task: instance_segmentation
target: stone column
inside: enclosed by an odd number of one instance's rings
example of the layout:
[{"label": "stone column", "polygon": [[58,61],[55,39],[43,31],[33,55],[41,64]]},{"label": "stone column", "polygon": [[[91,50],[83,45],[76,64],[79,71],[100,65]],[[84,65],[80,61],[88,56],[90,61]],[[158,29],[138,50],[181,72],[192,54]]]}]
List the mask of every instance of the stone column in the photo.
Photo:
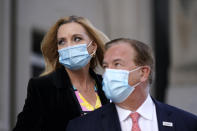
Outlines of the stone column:
[{"label": "stone column", "polygon": [[10,80],[10,45],[10,24],[10,0],[1,0],[0,3],[0,44],[0,131],[8,131],[10,127]]},{"label": "stone column", "polygon": [[172,56],[171,83],[172,85],[180,87],[187,85],[193,85],[193,86],[197,85],[197,50],[196,52],[197,46],[197,29],[196,25],[197,21],[197,1],[193,0],[185,0],[187,1],[181,0],[177,0],[175,1],[171,1],[171,8],[172,12],[171,17],[171,23],[172,27],[171,28],[172,35],[171,42],[172,40],[171,52]]},{"label": "stone column", "polygon": [[126,37],[139,40],[144,42],[148,44],[152,44],[152,12],[151,8],[152,4],[151,0],[106,0],[105,11],[106,11],[106,15],[105,17],[108,21],[107,30],[110,37],[112,39],[120,37]]}]

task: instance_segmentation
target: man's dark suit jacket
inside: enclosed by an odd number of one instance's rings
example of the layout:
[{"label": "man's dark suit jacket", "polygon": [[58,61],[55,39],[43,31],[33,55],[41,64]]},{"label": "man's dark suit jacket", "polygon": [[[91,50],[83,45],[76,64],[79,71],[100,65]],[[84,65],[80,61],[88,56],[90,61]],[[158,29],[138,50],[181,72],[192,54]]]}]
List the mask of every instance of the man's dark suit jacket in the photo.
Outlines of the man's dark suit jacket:
[{"label": "man's dark suit jacket", "polygon": [[[81,116],[81,107],[80,107],[77,99],[72,89],[72,85],[71,83],[68,75],[64,68],[63,67],[58,69],[54,72],[48,75],[42,77],[34,78],[29,81],[28,87],[27,96],[23,110],[18,116],[18,119],[15,127],[13,131],[65,131],[68,121],[76,117]],[[98,89],[98,94],[100,98],[103,105],[109,102],[105,96],[103,91],[102,90],[102,78],[100,75],[96,75],[92,70],[90,70],[90,74],[94,79],[97,85]]]},{"label": "man's dark suit jacket", "polygon": [[[67,128],[67,131],[121,131],[120,123],[119,120],[115,105],[112,103],[110,103],[97,110],[94,111],[89,114],[82,117],[80,117],[70,121]],[[153,100],[156,106],[156,110],[158,123],[158,127],[159,131],[197,131],[197,116],[195,116],[189,113],[174,107],[170,106],[166,104],[163,104],[155,100]],[[171,126],[167,124],[166,126],[165,122],[173,123],[172,124],[172,126]]]}]

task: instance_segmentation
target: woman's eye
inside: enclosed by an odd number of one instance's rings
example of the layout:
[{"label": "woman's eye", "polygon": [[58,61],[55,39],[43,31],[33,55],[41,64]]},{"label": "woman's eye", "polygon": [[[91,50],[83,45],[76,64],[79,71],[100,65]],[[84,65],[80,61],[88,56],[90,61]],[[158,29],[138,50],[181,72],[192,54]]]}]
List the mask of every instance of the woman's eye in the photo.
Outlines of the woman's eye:
[{"label": "woman's eye", "polygon": [[64,40],[59,40],[58,43],[58,45],[63,45],[65,43]]},{"label": "woman's eye", "polygon": [[106,65],[102,65],[102,66],[104,69],[108,67]]},{"label": "woman's eye", "polygon": [[74,37],[74,41],[77,42],[81,41],[83,39],[79,37]]}]

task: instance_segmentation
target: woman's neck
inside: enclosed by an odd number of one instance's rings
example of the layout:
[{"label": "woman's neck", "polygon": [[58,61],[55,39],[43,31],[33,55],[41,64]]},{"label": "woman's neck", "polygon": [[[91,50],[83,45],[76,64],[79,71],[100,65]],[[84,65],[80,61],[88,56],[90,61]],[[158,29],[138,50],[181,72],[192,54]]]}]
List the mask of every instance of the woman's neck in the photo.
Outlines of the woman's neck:
[{"label": "woman's neck", "polygon": [[67,71],[73,86],[77,89],[80,93],[88,102],[89,103],[94,106],[96,105],[96,101],[97,99],[95,91],[93,87],[94,87],[95,83],[93,79],[90,75],[89,70],[89,66],[87,66],[83,68],[82,69],[73,71],[71,70],[66,69]]},{"label": "woman's neck", "polygon": [[76,88],[84,87],[88,87],[87,85],[91,83],[91,77],[89,73],[89,67],[84,67],[84,68],[77,70],[72,70],[66,69],[66,72],[67,70],[69,76],[72,83],[75,87]]}]

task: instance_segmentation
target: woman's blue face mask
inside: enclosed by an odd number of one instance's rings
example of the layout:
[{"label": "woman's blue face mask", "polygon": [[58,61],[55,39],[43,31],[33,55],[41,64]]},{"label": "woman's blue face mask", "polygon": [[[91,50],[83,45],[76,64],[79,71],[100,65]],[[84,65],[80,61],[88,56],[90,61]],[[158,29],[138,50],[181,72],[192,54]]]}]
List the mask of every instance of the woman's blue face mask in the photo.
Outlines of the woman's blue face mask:
[{"label": "woman's blue face mask", "polygon": [[94,52],[90,55],[87,50],[87,48],[92,44],[92,40],[88,45],[86,44],[82,44],[66,47],[62,49],[58,50],[59,54],[59,62],[67,68],[71,70],[77,70],[87,65],[95,52]]}]

